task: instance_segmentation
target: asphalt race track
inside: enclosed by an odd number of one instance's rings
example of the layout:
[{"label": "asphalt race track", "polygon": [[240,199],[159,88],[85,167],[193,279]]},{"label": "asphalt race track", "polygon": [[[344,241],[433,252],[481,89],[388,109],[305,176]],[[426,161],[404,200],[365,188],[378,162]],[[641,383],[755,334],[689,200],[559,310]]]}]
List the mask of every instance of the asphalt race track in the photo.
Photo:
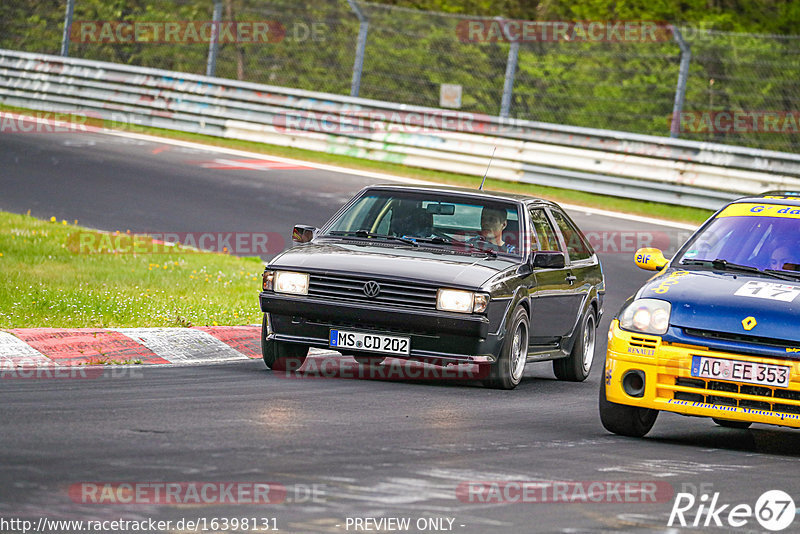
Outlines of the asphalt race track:
[{"label": "asphalt race track", "polygon": [[[117,377],[94,380],[0,380],[0,514],[1,518],[103,520],[124,518],[164,520],[263,517],[283,532],[596,532],[600,531],[679,532],[667,524],[678,491],[718,497],[718,505],[754,504],[761,493],[775,488],[800,497],[800,483],[795,475],[800,455],[800,433],[757,424],[750,430],[723,429],[706,420],[663,414],[647,438],[639,440],[613,436],[602,429],[597,412],[597,395],[609,321],[621,304],[649,275],[633,266],[630,235],[677,243],[686,232],[656,225],[571,211],[583,231],[598,236],[608,290],[592,377],[583,384],[557,382],[548,363],[529,365],[522,383],[515,391],[494,391],[469,381],[286,377],[274,375],[258,360],[208,366],[140,368]],[[293,223],[320,224],[357,190],[375,179],[321,170],[257,165],[244,169],[230,163],[230,155],[111,135],[73,133],[69,134],[3,134],[0,138],[0,209],[47,218],[53,216],[96,228],[140,232],[235,231],[276,232],[288,237]],[[235,504],[95,503],[79,490],[106,483],[155,483],[271,483],[286,494],[274,504]],[[659,488],[654,502],[608,492],[604,502],[521,502],[512,495],[487,503],[458,489],[473,482],[560,481],[586,488],[593,481],[647,483]],[[362,520],[378,517],[410,519],[408,530]],[[754,517],[736,532],[762,532]],[[527,501],[549,500],[547,494],[532,492]],[[697,506],[685,513],[687,521],[694,521]]]}]

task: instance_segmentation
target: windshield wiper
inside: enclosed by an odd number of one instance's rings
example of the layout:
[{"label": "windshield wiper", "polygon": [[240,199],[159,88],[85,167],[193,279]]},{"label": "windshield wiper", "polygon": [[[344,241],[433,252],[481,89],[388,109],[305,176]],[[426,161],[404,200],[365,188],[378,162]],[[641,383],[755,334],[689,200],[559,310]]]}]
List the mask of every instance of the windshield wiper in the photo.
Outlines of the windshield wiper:
[{"label": "windshield wiper", "polygon": [[411,246],[418,247],[418,243],[414,240],[402,237],[384,234],[380,234],[364,231],[366,230],[358,230],[356,231],[333,231],[328,233],[328,235],[345,237],[352,236],[362,238],[369,238],[384,239],[398,241]]},{"label": "windshield wiper", "polygon": [[723,270],[766,275],[774,278],[786,280],[794,280],[797,279],[780,271],[768,270],[762,270],[752,266],[733,263],[727,261],[719,258],[714,260],[686,260],[680,261],[681,265],[706,265],[710,264],[714,268]]},{"label": "windshield wiper", "polygon": [[769,269],[765,269],[764,272],[785,277],[787,279],[792,280],[796,280],[800,279],[800,272],[790,272],[779,270]]}]

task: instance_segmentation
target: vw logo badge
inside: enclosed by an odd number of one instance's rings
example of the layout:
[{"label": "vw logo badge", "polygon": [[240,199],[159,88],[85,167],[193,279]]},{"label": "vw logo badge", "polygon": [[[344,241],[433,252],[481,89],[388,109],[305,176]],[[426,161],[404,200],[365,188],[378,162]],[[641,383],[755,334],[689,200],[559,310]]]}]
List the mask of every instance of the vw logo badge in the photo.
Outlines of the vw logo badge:
[{"label": "vw logo badge", "polygon": [[374,298],[378,296],[381,290],[380,286],[377,282],[373,281],[367,281],[363,287],[363,291],[366,296],[370,298]]}]

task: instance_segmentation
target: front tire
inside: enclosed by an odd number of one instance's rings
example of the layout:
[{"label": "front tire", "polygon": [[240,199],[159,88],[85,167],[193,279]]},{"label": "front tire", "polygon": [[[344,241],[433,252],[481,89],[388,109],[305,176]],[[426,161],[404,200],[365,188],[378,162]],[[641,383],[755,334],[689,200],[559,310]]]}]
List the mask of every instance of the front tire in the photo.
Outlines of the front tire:
[{"label": "front tire", "polygon": [[263,359],[267,367],[274,371],[296,371],[302,366],[307,356],[309,348],[308,346],[271,340],[267,340],[268,329],[267,318],[267,314],[265,313],[262,321],[261,342]]},{"label": "front tire", "polygon": [[599,409],[602,426],[607,430],[616,434],[631,437],[644,437],[654,425],[659,412],[656,410],[613,403],[607,400],[605,390],[605,380],[601,380],[599,399]]},{"label": "front tire", "polygon": [[513,389],[520,383],[527,358],[527,351],[529,336],[529,325],[527,313],[523,307],[518,305],[514,311],[510,324],[511,328],[507,330],[507,335],[502,347],[500,356],[496,362],[490,366],[489,375],[483,382],[485,386],[496,389]]},{"label": "front tire", "polygon": [[751,422],[736,421],[724,420],[725,419],[712,418],[713,421],[719,426],[727,428],[738,429],[747,429],[751,426]]},{"label": "front tire", "polygon": [[589,307],[582,319],[578,336],[568,357],[559,359],[553,361],[553,370],[556,378],[563,381],[580,382],[584,381],[590,374],[594,358],[596,334],[596,320],[593,308]]}]

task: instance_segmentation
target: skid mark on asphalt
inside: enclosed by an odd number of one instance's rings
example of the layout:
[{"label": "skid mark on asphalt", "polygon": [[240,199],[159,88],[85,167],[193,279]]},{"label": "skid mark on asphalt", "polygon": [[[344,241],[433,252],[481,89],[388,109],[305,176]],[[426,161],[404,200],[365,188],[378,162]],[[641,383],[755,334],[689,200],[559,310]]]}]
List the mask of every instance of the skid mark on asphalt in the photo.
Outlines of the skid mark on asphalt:
[{"label": "skid mark on asphalt", "polygon": [[612,443],[619,440],[613,437],[591,438],[576,440],[551,440],[533,441],[524,443],[514,442],[492,442],[476,444],[464,443],[450,443],[427,446],[422,445],[418,446],[393,448],[390,450],[401,451],[407,455],[428,455],[433,452],[462,453],[478,452],[487,450],[498,451],[514,451],[527,450],[556,449],[591,447]]},{"label": "skid mark on asphalt", "polygon": [[674,460],[644,460],[621,465],[599,468],[598,471],[603,472],[619,472],[650,476],[662,478],[682,475],[687,476],[698,475],[706,473],[715,473],[723,471],[735,472],[741,470],[752,468],[754,466],[726,464],[713,464],[697,462]]}]

